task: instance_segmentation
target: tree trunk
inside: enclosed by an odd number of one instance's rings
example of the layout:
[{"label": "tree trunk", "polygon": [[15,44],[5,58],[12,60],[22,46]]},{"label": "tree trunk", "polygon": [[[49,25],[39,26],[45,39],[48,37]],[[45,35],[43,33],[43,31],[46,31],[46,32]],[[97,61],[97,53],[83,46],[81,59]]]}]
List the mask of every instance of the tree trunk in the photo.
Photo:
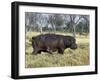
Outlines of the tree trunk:
[{"label": "tree trunk", "polygon": [[54,27],[54,35],[56,32],[56,27]]},{"label": "tree trunk", "polygon": [[52,24],[53,33],[55,34],[56,32],[56,26],[55,28],[54,24]]},{"label": "tree trunk", "polygon": [[73,26],[73,37],[76,38],[76,27],[74,23]]},{"label": "tree trunk", "polygon": [[40,34],[42,34],[42,27],[40,27]]},{"label": "tree trunk", "polygon": [[83,25],[82,27],[82,31],[81,31],[83,35]]}]

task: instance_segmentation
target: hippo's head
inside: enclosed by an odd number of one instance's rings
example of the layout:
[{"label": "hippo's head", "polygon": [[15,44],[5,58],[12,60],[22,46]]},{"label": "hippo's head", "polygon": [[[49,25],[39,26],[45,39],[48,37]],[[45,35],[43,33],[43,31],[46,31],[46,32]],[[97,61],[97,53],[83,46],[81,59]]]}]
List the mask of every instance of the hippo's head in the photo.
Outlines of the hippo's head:
[{"label": "hippo's head", "polygon": [[76,39],[74,37],[71,39],[71,43],[70,48],[73,49],[77,49]]}]

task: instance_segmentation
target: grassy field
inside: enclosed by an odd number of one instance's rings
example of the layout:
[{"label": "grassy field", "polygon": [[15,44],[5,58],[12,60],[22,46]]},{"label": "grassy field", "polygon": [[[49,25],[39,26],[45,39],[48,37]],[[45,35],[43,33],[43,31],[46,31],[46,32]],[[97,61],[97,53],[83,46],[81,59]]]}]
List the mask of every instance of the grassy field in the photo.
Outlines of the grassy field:
[{"label": "grassy field", "polygon": [[[26,35],[26,45],[25,49],[26,47],[25,54],[25,68],[29,68],[44,67],[52,67],[67,66],[75,66],[88,65],[89,63],[89,36],[85,36],[83,35],[81,36],[77,34],[76,36],[76,40],[78,47],[76,50],[71,50],[70,48],[66,49],[65,50],[63,55],[56,53],[58,52],[53,52],[53,54],[49,54],[45,52],[40,53],[42,54],[32,55],[32,49],[31,40],[32,36],[35,36],[40,34],[41,33],[33,32],[27,32]],[[68,35],[72,35],[69,33],[58,33],[56,34]]]}]

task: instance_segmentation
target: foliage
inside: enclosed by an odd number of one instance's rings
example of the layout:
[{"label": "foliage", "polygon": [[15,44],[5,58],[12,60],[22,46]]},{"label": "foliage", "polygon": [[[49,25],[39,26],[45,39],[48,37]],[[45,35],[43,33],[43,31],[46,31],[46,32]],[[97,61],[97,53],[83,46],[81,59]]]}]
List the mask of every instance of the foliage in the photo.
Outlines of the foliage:
[{"label": "foliage", "polygon": [[71,33],[76,37],[75,33],[76,34],[78,32],[85,33],[83,32],[88,33],[89,33],[89,15],[85,15],[71,14],[55,14],[51,13],[53,14],[47,13],[41,13],[29,12],[25,12],[25,24],[26,32],[33,31],[37,31],[41,33],[46,32],[48,29],[50,33],[51,31],[55,33],[58,31],[70,32]]}]

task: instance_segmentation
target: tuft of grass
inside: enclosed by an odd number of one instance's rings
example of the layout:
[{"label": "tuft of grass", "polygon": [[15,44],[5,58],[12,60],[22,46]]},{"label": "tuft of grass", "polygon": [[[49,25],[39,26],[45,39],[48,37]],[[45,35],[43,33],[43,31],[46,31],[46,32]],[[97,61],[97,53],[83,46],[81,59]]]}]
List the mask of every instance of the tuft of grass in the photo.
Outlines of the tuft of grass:
[{"label": "tuft of grass", "polygon": [[[76,42],[77,42],[78,48],[75,50],[71,50],[70,48],[66,49],[65,48],[64,54],[60,54],[57,52],[53,52],[53,54],[49,54],[45,52],[40,53],[42,54],[38,54],[36,55],[32,54],[33,49],[32,48],[31,41],[30,41],[33,35],[34,36],[41,34],[37,32],[29,32],[27,33],[26,34],[26,45],[25,49],[26,47],[25,54],[25,67],[28,68],[47,67],[55,67],[70,66],[78,66],[89,65],[89,37],[87,36],[83,36],[77,35]],[[64,33],[60,33],[58,32],[57,34],[67,35],[71,35],[70,33],[66,34]]]}]

